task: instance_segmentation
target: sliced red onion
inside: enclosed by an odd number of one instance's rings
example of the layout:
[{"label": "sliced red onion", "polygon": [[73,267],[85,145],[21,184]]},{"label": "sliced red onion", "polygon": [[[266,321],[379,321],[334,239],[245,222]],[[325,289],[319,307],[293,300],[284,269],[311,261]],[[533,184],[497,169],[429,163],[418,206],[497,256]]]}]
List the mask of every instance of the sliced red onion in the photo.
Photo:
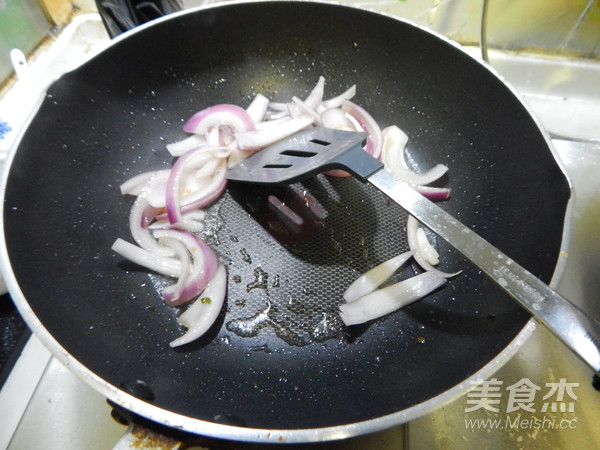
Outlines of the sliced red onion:
[{"label": "sliced red onion", "polygon": [[380,157],[383,141],[380,127],[370,114],[366,110],[349,100],[344,100],[341,106],[342,110],[351,115],[357,120],[368,134],[367,144],[364,150],[375,158],[379,158]]},{"label": "sliced red onion", "polygon": [[265,121],[269,121],[278,120],[290,117],[289,103],[277,102],[269,102],[268,110],[265,115]]},{"label": "sliced red onion", "polygon": [[181,172],[177,174],[179,177],[179,192],[187,193],[196,191],[202,188],[210,182],[209,179],[218,167],[218,163],[213,162],[219,159],[210,152],[206,152],[204,148],[197,148],[189,151],[178,159],[171,170],[162,172],[153,177],[147,187],[147,198],[150,205],[156,208],[165,208],[167,203],[167,198],[169,190],[169,181],[175,174],[173,169],[176,165]]},{"label": "sliced red onion", "polygon": [[[362,125],[351,115],[345,112],[340,108],[331,108],[323,111],[321,118],[323,125],[329,128],[333,128],[351,131],[365,131]],[[343,178],[351,177],[352,175],[346,171],[339,169],[332,169],[334,170],[325,171],[324,174],[334,177]],[[343,119],[339,114],[344,115]],[[325,121],[329,123],[326,126]],[[341,122],[336,123],[339,119]]]},{"label": "sliced red onion", "polygon": [[446,278],[440,276],[433,272],[425,272],[387,287],[378,290],[364,296],[352,302],[343,304],[339,306],[340,316],[345,325],[349,326],[362,323],[385,316],[429,294],[447,282]]},{"label": "sliced red onion", "polygon": [[206,160],[203,165],[197,168],[191,167],[192,171],[195,169],[194,177],[198,179],[203,179],[212,177],[222,164],[224,162],[219,158],[213,157]]},{"label": "sliced red onion", "polygon": [[145,192],[146,198],[150,206],[155,208],[160,209],[165,207],[165,196],[166,188],[168,180],[170,174],[170,170],[165,170],[157,174],[148,182],[145,188]]},{"label": "sliced red onion", "polygon": [[340,108],[342,104],[345,100],[351,100],[355,96],[356,92],[356,85],[353,85],[343,93],[333,98],[326,100],[321,103],[317,109],[318,112],[322,112],[324,110],[334,108]]},{"label": "sliced red onion", "polygon": [[352,302],[370,293],[376,289],[387,280],[402,266],[412,257],[414,251],[407,251],[384,262],[367,271],[352,283],[345,292],[343,296],[346,302]]},{"label": "sliced red onion", "polygon": [[410,248],[417,253],[419,257],[429,264],[436,265],[439,263],[439,254],[431,244],[424,233],[424,231],[419,226],[417,219],[413,216],[409,214],[407,221],[407,237]]},{"label": "sliced red onion", "polygon": [[303,104],[308,108],[316,112],[317,107],[322,103],[324,94],[325,78],[322,76],[320,76],[317,83],[313,89],[304,101]]},{"label": "sliced red onion", "polygon": [[394,170],[396,166],[403,166],[403,168],[407,168],[404,156],[405,148],[409,139],[406,133],[397,126],[396,125],[385,127],[382,131],[383,142],[381,160],[388,169]]},{"label": "sliced red onion", "polygon": [[305,110],[305,108],[303,108],[293,101],[293,97],[291,101],[287,104],[287,117],[290,118],[295,119],[303,115],[306,115]]},{"label": "sliced red onion", "polygon": [[347,115],[348,119],[353,125],[353,127],[357,130],[355,131],[363,132],[367,132],[367,131],[361,123],[352,115],[351,114],[345,113]]},{"label": "sliced red onion", "polygon": [[179,157],[188,151],[193,149],[199,147],[206,145],[206,140],[205,136],[197,134],[193,134],[179,141],[165,145],[170,154],[175,157]]},{"label": "sliced red onion", "polygon": [[174,258],[161,256],[126,241],[118,237],[111,247],[111,249],[128,260],[134,263],[160,274],[172,277],[179,277],[181,274],[181,262]]},{"label": "sliced red onion", "polygon": [[204,185],[199,189],[192,192],[188,193],[181,198],[181,208],[182,212],[186,212],[192,209],[197,209],[206,206],[211,203],[222,194],[226,185],[226,179],[225,177],[227,168],[226,159],[218,159],[218,165],[213,173],[209,183]]},{"label": "sliced red onion", "polygon": [[[204,225],[203,221],[207,215],[202,209],[195,209],[182,214],[182,219],[176,228],[183,230],[196,233],[200,232],[204,230]],[[157,217],[157,220],[152,223],[149,227],[151,230],[169,228],[171,225],[166,218],[166,214]],[[158,218],[164,215],[164,218],[158,219]]]},{"label": "sliced red onion", "polygon": [[154,230],[154,234],[156,238],[172,238],[181,242],[187,249],[192,259],[191,267],[185,284],[177,297],[170,292],[163,291],[163,297],[166,303],[170,306],[174,306],[182,304],[192,299],[201,293],[206,287],[215,274],[218,263],[216,256],[212,250],[204,241],[194,234],[184,231],[173,229]]},{"label": "sliced red onion", "polygon": [[222,140],[221,132],[220,127],[216,126],[207,130],[205,134],[206,139],[208,147],[217,147],[221,146],[223,141]]},{"label": "sliced red onion", "polygon": [[438,201],[445,200],[449,198],[451,193],[451,189],[449,188],[437,187],[417,185],[411,185],[412,188],[426,197],[432,200]]},{"label": "sliced red onion", "polygon": [[461,273],[461,271],[452,273],[444,272],[434,267],[431,261],[435,261],[433,254],[437,255],[437,251],[430,244],[425,235],[423,235],[425,239],[418,237],[419,223],[415,217],[409,214],[407,222],[407,238],[409,247],[414,253],[415,260],[420,267],[428,272],[432,272],[441,277],[448,278],[455,276]]},{"label": "sliced red onion", "polygon": [[448,170],[447,166],[439,164],[426,172],[422,173],[417,173],[410,169],[406,163],[405,158],[405,147],[408,141],[408,137],[401,129],[396,126],[391,126],[386,128],[382,131],[383,141],[381,159],[386,169],[397,178],[410,184],[417,185],[427,185],[441,178]]},{"label": "sliced red onion", "polygon": [[223,176],[219,178],[213,178],[213,183],[206,191],[206,195],[202,196],[196,196],[192,199],[186,201],[181,207],[182,215],[196,209],[205,207],[211,204],[221,196],[227,187],[227,180]]},{"label": "sliced red onion", "polygon": [[[218,185],[218,177],[221,175],[214,175],[219,171],[225,173],[223,168],[224,160],[219,160],[217,164],[213,167],[212,160],[212,156],[206,159],[206,154],[195,150],[191,150],[179,158],[174,164],[169,177],[166,188],[165,204],[167,213],[167,217],[170,223],[175,225],[181,222],[181,205],[185,202],[184,196],[188,198],[206,195],[206,192],[211,193],[215,190]],[[186,170],[190,167],[194,167],[194,161],[199,158],[211,169],[213,177],[210,182],[202,183],[200,187],[189,193],[182,192],[183,177]],[[214,180],[214,176],[217,176],[217,181]],[[202,167],[198,170],[202,171]]]},{"label": "sliced red onion", "polygon": [[[285,119],[289,119],[290,117],[289,111],[275,111],[269,110],[266,115],[266,121],[269,122]],[[257,129],[261,129],[260,124],[257,124]]]},{"label": "sliced red onion", "polygon": [[435,265],[439,264],[439,254],[436,249],[432,246],[427,237],[424,230],[419,227],[416,233],[416,237],[417,245],[423,258],[430,264],[435,266]]},{"label": "sliced red onion", "polygon": [[313,119],[311,116],[300,116],[300,117],[280,122],[276,126],[265,129],[245,132],[237,135],[237,142],[239,150],[254,150],[265,147],[271,144],[296,133],[312,125]]},{"label": "sliced red onion", "polygon": [[159,245],[151,233],[148,227],[160,212],[160,210],[149,205],[144,191],[137,198],[132,207],[129,218],[129,226],[132,237],[139,246],[156,254],[162,256],[173,256],[173,249]]},{"label": "sliced red onion", "polygon": [[194,232],[198,233],[204,230],[204,224],[203,222],[206,216],[206,214],[203,210],[197,209],[182,214],[182,219],[181,223],[182,229],[190,232]]},{"label": "sliced red onion", "polygon": [[220,264],[213,278],[200,296],[188,308],[178,319],[181,324],[188,328],[184,335],[174,340],[170,344],[171,348],[187,344],[199,338],[207,332],[212,326],[218,317],[224,303],[227,287],[227,281],[226,270],[224,266]]},{"label": "sliced red onion", "polygon": [[269,100],[265,95],[258,93],[254,98],[250,104],[246,109],[246,111],[251,118],[255,124],[262,122],[265,118],[269,105]]},{"label": "sliced red onion", "polygon": [[[227,185],[227,181],[224,177],[218,178],[219,184],[211,185],[204,190],[204,196],[194,196],[193,201],[186,203],[181,206],[181,214],[184,215],[200,208],[203,208],[211,204],[219,198],[223,193]],[[167,213],[162,213],[155,218],[159,221],[167,220]],[[185,223],[182,226],[177,228],[185,229]]]},{"label": "sliced red onion", "polygon": [[351,131],[357,131],[356,127],[345,112],[339,108],[330,108],[323,110],[320,115],[320,121],[323,127],[330,128]]},{"label": "sliced red onion", "polygon": [[313,118],[313,125],[317,126],[321,126],[320,118],[319,114],[312,108],[300,99],[297,97],[292,97],[292,101],[296,106],[298,111],[298,115],[304,115],[309,116]]},{"label": "sliced red onion", "polygon": [[163,296],[168,295],[175,299],[180,299],[183,289],[187,282],[191,271],[191,257],[187,249],[180,241],[170,237],[163,237],[158,240],[161,244],[171,248],[175,253],[179,261],[180,261],[181,271],[179,276],[177,282],[169,286],[163,287]]},{"label": "sliced red onion", "polygon": [[287,112],[288,104],[289,103],[281,102],[271,102],[273,101],[269,102],[269,110],[271,110],[275,112]]},{"label": "sliced red onion", "polygon": [[163,176],[169,173],[168,169],[164,170],[152,171],[142,173],[138,175],[132,177],[124,182],[120,186],[120,190],[123,195],[140,195],[146,187],[150,181],[158,176]]},{"label": "sliced red onion", "polygon": [[202,135],[207,133],[211,128],[219,128],[224,126],[229,128],[235,132],[243,132],[255,129],[254,122],[246,110],[236,105],[224,104],[219,104],[200,111],[192,116],[184,126],[183,131]]},{"label": "sliced red onion", "polygon": [[[151,206],[162,209],[166,207],[167,202],[169,179],[168,175],[163,181],[162,179],[160,184],[157,183],[153,185],[153,189],[149,191],[147,198]],[[193,172],[186,172],[181,175],[179,193],[192,192],[204,185],[208,183],[209,177],[197,178]]]},{"label": "sliced red onion", "polygon": [[[177,278],[175,283],[163,289],[163,297],[168,305],[179,305],[204,293],[178,320],[189,329],[182,337],[171,342],[171,346],[183,345],[203,335],[215,321],[223,305],[226,288],[225,266],[219,265],[215,253],[194,233],[203,230],[204,212],[199,209],[215,201],[225,189],[227,182],[225,176],[227,168],[256,151],[312,125],[367,132],[368,137],[365,151],[384,161],[387,169],[431,199],[448,198],[450,189],[426,186],[444,174],[447,168],[440,165],[425,173],[416,173],[409,168],[404,158],[404,142],[397,142],[397,133],[390,127],[383,132],[367,111],[350,101],[356,93],[355,85],[333,98],[324,101],[325,78],[320,76],[318,82],[304,101],[294,96],[288,104],[271,102],[261,94],[257,94],[247,109],[227,104],[216,105],[196,113],[184,126],[184,131],[195,134],[166,146],[168,151],[179,158],[170,171],[156,171],[134,177],[121,185],[122,193],[138,195],[130,215],[131,234],[139,246],[118,239],[112,247],[117,253],[151,270]],[[432,266],[438,263],[437,253],[430,244],[424,231],[411,222],[409,236],[410,251],[389,260],[365,273],[348,288],[345,297],[348,303],[340,307],[340,314],[347,325],[364,322],[388,313],[427,294],[445,282],[444,277],[456,275],[443,273]],[[426,273],[376,291],[412,254]],[[345,171],[329,171],[329,175],[350,176]]]},{"label": "sliced red onion", "polygon": [[290,120],[290,117],[285,116],[287,117],[284,117],[273,119],[266,120],[262,122],[256,124],[256,130],[258,131],[268,129],[279,126],[283,123]]},{"label": "sliced red onion", "polygon": [[235,149],[237,150],[232,151],[227,160],[227,167],[230,168],[252,155],[255,152],[249,151],[243,151],[239,150]]}]

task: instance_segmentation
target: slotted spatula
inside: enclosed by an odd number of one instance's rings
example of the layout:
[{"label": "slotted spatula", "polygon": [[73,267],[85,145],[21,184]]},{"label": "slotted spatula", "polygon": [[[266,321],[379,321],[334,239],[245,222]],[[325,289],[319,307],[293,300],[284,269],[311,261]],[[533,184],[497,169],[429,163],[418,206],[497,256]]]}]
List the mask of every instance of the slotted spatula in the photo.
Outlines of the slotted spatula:
[{"label": "slotted spatula", "polygon": [[230,169],[227,174],[228,180],[256,184],[290,184],[331,169],[343,169],[362,181],[371,183],[395,201],[408,212],[444,239],[484,272],[515,299],[534,317],[551,331],[596,372],[600,372],[600,323],[582,311],[514,261],[435,204],[418,193],[407,184],[397,180],[383,168],[383,163],[366,153],[362,145],[366,137],[366,133],[360,133],[315,127],[307,129],[262,150]]}]

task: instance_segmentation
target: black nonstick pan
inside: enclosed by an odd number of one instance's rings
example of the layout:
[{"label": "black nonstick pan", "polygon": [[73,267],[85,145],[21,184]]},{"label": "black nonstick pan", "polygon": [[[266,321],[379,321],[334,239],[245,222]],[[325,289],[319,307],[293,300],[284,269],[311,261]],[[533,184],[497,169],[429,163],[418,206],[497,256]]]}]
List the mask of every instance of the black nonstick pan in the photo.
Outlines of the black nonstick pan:
[{"label": "black nonstick pan", "polygon": [[453,190],[442,206],[547,283],[551,280],[559,255],[571,187],[554,159],[548,139],[517,96],[489,69],[446,40],[403,21],[355,8],[312,2],[261,2],[228,4],[173,14],[118,37],[108,49],[52,84],[10,162],[5,179],[2,259],[10,291],[27,322],[59,359],[116,404],[168,426],[210,436],[251,441],[297,442],[333,439],[379,430],[423,415],[469,388],[468,380],[497,368],[520,340],[530,318],[518,305],[442,241],[436,241],[443,269],[464,271],[437,292],[383,319],[350,328],[341,327],[335,313],[344,290],[359,273],[407,248],[404,229],[407,214],[377,191],[353,179],[334,179],[321,175],[299,186],[317,200],[325,213],[324,222],[295,241],[284,240],[265,225],[264,189],[230,185],[224,196],[208,209],[208,225],[203,235],[229,269],[226,307],[209,334],[190,346],[172,350],[167,343],[183,333],[176,319],[179,310],[164,305],[157,287],[161,278],[125,261],[109,248],[117,237],[129,238],[127,220],[132,200],[120,194],[118,185],[135,174],[173,164],[164,144],[183,138],[182,123],[196,111],[217,103],[247,104],[259,91],[276,101],[306,96],[321,75],[327,79],[326,92],[334,96],[356,83],[356,101],[384,126],[398,124],[409,136],[408,149],[420,171],[441,162],[451,168],[442,183]]}]

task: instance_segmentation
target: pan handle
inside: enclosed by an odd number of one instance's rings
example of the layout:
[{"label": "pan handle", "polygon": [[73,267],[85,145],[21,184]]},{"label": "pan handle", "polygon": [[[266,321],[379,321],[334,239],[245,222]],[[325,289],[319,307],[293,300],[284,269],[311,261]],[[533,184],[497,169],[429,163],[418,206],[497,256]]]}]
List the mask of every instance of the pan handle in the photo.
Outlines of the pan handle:
[{"label": "pan handle", "polygon": [[180,0],[96,0],[96,6],[110,37],[113,38],[122,33],[132,29],[142,24],[158,18],[183,9],[183,6]]}]

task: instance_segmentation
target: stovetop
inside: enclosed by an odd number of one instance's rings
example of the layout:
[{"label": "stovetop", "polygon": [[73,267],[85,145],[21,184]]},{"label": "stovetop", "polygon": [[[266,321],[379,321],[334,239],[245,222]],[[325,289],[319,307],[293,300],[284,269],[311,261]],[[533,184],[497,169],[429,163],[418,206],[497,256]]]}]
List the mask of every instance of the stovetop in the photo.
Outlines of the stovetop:
[{"label": "stovetop", "polygon": [[31,332],[21,317],[8,294],[0,296],[0,390],[8,377],[12,368],[17,360],[21,350],[29,338]]}]

